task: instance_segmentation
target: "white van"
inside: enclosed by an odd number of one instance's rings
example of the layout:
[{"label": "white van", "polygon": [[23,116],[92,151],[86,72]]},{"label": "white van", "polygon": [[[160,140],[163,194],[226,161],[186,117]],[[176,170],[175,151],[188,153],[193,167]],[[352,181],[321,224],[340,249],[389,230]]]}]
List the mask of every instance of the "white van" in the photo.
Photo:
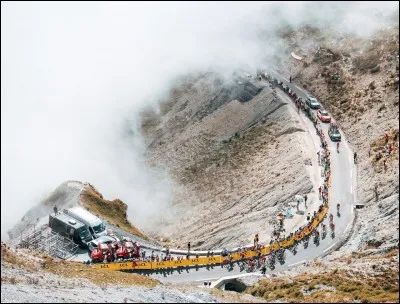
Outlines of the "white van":
[{"label": "white van", "polygon": [[97,238],[101,236],[107,235],[107,233],[105,225],[99,218],[90,212],[83,208],[79,206],[77,206],[72,208],[66,209],[64,209],[63,212],[80,221],[86,225],[94,238]]}]

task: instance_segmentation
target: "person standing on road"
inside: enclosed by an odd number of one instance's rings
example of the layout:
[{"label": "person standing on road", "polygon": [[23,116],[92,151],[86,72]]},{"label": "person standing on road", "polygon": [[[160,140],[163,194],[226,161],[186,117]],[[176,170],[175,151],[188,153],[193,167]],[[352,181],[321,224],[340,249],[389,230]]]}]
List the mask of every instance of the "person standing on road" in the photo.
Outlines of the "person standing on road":
[{"label": "person standing on road", "polygon": [[55,204],[53,210],[55,214],[56,216],[58,211],[58,210],[56,205]]},{"label": "person standing on road", "polygon": [[320,164],[320,151],[317,152],[318,158],[318,164]]},{"label": "person standing on road", "polygon": [[354,152],[354,163],[358,162],[357,161],[357,154],[358,153]]},{"label": "person standing on road", "polygon": [[289,80],[290,84],[292,81],[292,76],[290,75]]},{"label": "person standing on road", "polygon": [[307,208],[307,195],[304,195],[305,208]]},{"label": "person standing on road", "polygon": [[266,267],[264,264],[261,270],[261,272],[264,276],[266,273]]}]

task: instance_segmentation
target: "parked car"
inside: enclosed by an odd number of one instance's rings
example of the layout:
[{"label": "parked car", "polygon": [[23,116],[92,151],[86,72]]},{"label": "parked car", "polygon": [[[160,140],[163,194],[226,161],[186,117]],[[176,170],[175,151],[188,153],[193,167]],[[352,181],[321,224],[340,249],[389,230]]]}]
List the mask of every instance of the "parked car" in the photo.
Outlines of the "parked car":
[{"label": "parked car", "polygon": [[316,98],[309,95],[307,96],[305,101],[308,106],[312,109],[319,109],[320,107],[320,105]]},{"label": "parked car", "polygon": [[114,261],[114,255],[112,252],[112,251],[109,246],[105,243],[100,243],[99,242],[98,247],[94,248],[90,255],[91,257],[92,263],[101,262],[103,262],[106,257],[107,259],[107,261],[110,262]]},{"label": "parked car", "polygon": [[329,123],[331,121],[331,117],[327,111],[323,109],[319,109],[317,112],[317,117],[323,122]]},{"label": "parked car", "polygon": [[[110,236],[106,235],[98,238],[88,243],[88,248],[90,253],[101,244],[105,244],[109,247],[110,244],[115,242],[119,242],[120,240],[115,236]],[[111,248],[110,249],[111,251]]]}]

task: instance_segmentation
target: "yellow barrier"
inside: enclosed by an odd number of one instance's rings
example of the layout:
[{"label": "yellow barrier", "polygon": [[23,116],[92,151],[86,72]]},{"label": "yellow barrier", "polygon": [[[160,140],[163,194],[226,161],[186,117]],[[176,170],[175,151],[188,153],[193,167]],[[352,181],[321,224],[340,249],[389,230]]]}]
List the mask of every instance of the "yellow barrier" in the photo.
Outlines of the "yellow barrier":
[{"label": "yellow barrier", "polygon": [[[203,257],[169,261],[151,262],[131,261],[127,262],[100,264],[94,264],[93,267],[95,268],[113,270],[142,270],[163,269],[184,267],[189,266],[193,266],[217,264],[221,264],[228,261],[228,257],[216,256],[211,257]],[[260,251],[262,255],[268,255],[273,250],[277,250],[281,247],[287,248],[293,245],[295,241],[299,241],[312,232],[324,218],[329,208],[325,205],[322,210],[309,226],[304,228],[303,230],[296,234],[290,239],[281,241],[278,243],[274,243],[270,246],[266,246],[257,251],[251,250],[244,251],[244,258],[256,257]],[[240,253],[236,252],[231,255],[233,261],[237,261],[243,259]]]}]

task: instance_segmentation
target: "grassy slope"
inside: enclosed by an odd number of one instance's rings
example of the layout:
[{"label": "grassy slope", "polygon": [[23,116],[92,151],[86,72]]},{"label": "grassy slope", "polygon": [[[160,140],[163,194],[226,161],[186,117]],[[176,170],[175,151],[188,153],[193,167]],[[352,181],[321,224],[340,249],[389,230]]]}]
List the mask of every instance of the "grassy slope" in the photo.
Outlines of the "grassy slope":
[{"label": "grassy slope", "polygon": [[[1,252],[1,257],[2,265],[12,265],[12,267],[19,267],[30,271],[43,273],[43,271],[49,272],[67,278],[86,278],[94,284],[101,286],[110,285],[117,285],[124,286],[139,285],[149,287],[153,287],[160,283],[158,281],[148,277],[136,274],[92,268],[92,266],[76,262],[54,259],[45,255],[32,251],[27,252],[21,251],[15,252],[2,245]],[[21,281],[20,278],[15,278],[4,276],[2,276],[2,282],[10,282],[14,284],[19,281]]]},{"label": "grassy slope", "polygon": [[[292,278],[277,278],[264,280],[253,286],[248,288],[246,292],[256,296],[262,297],[268,301],[273,301],[278,300],[286,302],[316,303],[335,302],[353,302],[355,301],[363,303],[371,302],[376,303],[399,302],[399,274],[398,270],[391,268],[386,268],[378,274],[370,275],[368,270],[364,268],[364,272],[356,272],[344,270],[333,269],[315,274],[309,274],[305,273]],[[394,255],[398,254],[398,250],[396,250],[378,259],[391,259]],[[370,263],[378,257],[369,257]],[[347,262],[352,263],[352,258],[349,257]]]},{"label": "grassy slope", "polygon": [[92,187],[88,187],[82,191],[80,201],[83,206],[95,214],[100,216],[104,218],[109,222],[126,231],[133,234],[145,239],[149,238],[146,236],[127,219],[127,205],[118,199],[112,200],[114,201],[105,200],[99,192]]}]

